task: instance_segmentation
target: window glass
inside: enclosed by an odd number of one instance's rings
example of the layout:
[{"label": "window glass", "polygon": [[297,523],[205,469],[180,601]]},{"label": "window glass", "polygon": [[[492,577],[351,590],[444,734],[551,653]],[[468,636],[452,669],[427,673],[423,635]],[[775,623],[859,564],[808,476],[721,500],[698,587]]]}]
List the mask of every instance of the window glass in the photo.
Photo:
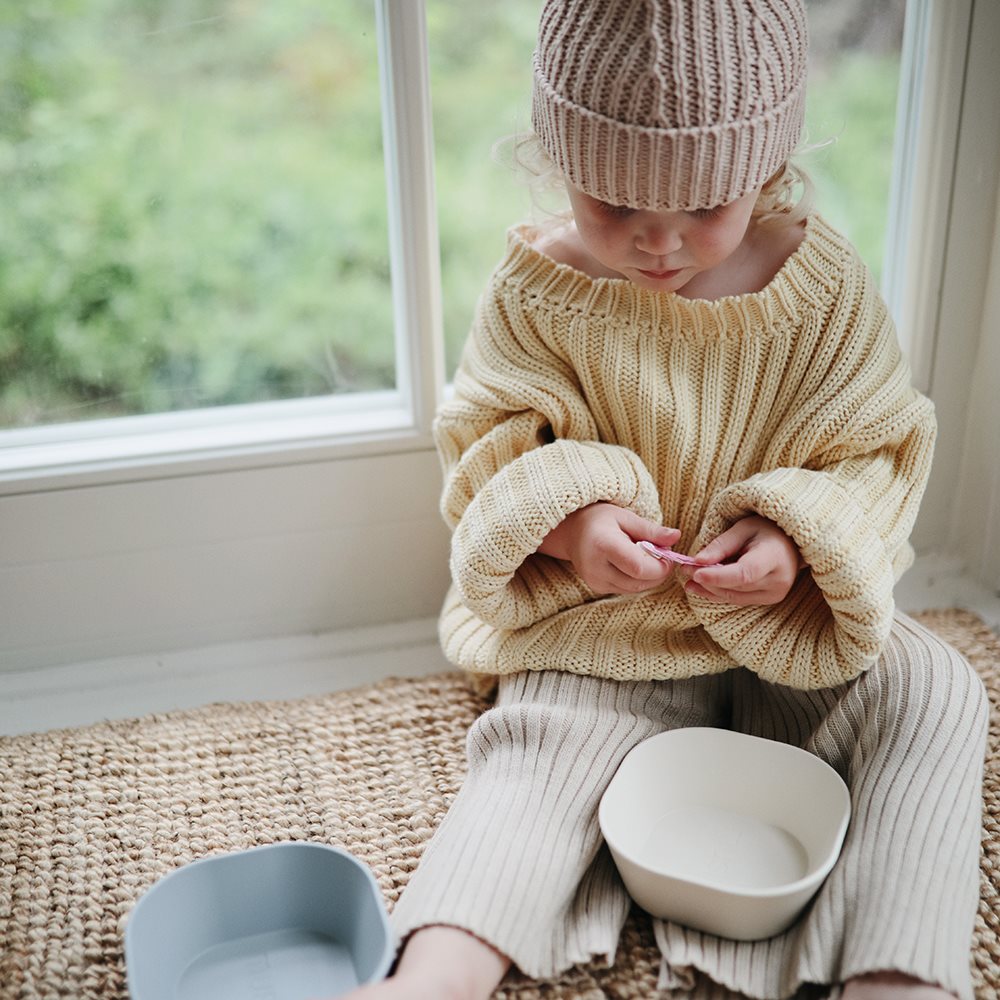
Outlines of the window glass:
[{"label": "window glass", "polygon": [[0,41],[0,177],[5,195],[0,240],[0,426],[12,427],[300,397],[392,386],[395,380],[374,14],[371,0],[35,0],[7,5]]},{"label": "window glass", "polygon": [[905,0],[871,3],[866,0],[807,0],[810,29],[810,70],[805,143],[820,146],[799,159],[815,184],[817,208],[851,239],[877,278],[881,278],[885,233],[889,209],[896,107],[905,6]]},{"label": "window glass", "polygon": [[[533,204],[527,188],[491,149],[498,139],[529,127],[532,50],[541,0],[427,0],[442,258],[442,275],[448,374],[453,373],[476,301],[493,266],[503,254],[505,227],[524,218],[544,219],[545,213],[562,207],[546,199],[541,208]],[[874,4],[859,0],[807,0],[811,34],[810,87],[807,108],[806,145],[819,146],[798,159],[816,186],[816,208],[846,233],[878,276],[880,272],[889,198],[893,137],[905,0]]]},{"label": "window glass", "polygon": [[465,338],[473,307],[493,266],[504,252],[506,227],[530,216],[531,202],[527,189],[494,146],[502,139],[530,128],[531,58],[542,0],[426,0],[431,81],[447,375],[451,378]]},{"label": "window glass", "polygon": [[[10,8],[0,43],[0,176],[6,197],[0,234],[0,428],[392,387],[395,378],[374,16],[371,0],[34,0]],[[525,183],[491,153],[495,142],[528,127],[531,53],[541,0],[427,0],[448,374],[454,370],[477,296],[503,249],[506,226],[553,208],[533,206]],[[813,49],[807,142],[833,141],[802,159],[817,185],[817,207],[853,239],[877,275],[881,270],[904,1],[808,0]]]}]

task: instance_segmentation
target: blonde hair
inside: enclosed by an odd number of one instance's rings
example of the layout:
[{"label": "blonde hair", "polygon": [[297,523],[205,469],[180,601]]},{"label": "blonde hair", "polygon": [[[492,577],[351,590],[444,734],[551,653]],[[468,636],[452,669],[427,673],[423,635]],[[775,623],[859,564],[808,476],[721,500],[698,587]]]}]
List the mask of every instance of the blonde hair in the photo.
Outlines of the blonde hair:
[{"label": "blonde hair", "polygon": [[515,175],[516,179],[527,186],[533,207],[548,215],[561,216],[568,214],[568,204],[556,210],[543,204],[544,199],[551,196],[565,199],[565,178],[537,136],[533,131],[524,131],[505,136],[494,143],[492,153],[494,159],[510,169]]},{"label": "blonde hair", "polygon": [[757,225],[773,228],[788,225],[796,225],[805,220],[812,210],[815,196],[815,188],[809,176],[802,167],[789,159],[763,184],[751,216]]},{"label": "blonde hair", "polygon": [[[534,132],[528,131],[507,136],[497,141],[493,147],[494,158],[508,166],[528,187],[534,207],[546,215],[561,217],[569,215],[568,205],[555,210],[544,203],[550,196],[564,197],[566,179]],[[812,210],[815,196],[815,187],[803,168],[789,159],[765,182],[759,194],[751,216],[755,224],[768,227],[795,225],[804,220]]]}]

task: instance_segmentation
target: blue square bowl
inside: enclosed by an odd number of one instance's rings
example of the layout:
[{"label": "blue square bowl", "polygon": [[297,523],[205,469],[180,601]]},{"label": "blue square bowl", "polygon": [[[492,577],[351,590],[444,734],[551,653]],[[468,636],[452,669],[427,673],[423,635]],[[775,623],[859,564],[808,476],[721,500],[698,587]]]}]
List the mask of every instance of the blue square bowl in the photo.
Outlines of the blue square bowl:
[{"label": "blue square bowl", "polygon": [[340,996],[356,987],[382,979],[388,972],[396,949],[380,890],[369,869],[347,851],[320,843],[288,842],[205,858],[183,866],[155,883],[139,900],[126,923],[125,951],[128,986],[132,1000],[244,1000],[267,997],[279,1000]]}]

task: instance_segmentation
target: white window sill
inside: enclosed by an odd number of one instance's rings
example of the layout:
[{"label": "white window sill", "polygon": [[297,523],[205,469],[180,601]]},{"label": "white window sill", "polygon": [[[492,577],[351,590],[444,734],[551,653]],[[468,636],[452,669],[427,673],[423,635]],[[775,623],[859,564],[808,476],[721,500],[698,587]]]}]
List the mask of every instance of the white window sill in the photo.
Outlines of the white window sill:
[{"label": "white window sill", "polygon": [[430,447],[429,439],[415,428],[413,414],[396,392],[381,392],[247,405],[8,431],[0,433],[0,495],[69,488],[270,465],[274,465]]},{"label": "white window sill", "polygon": [[435,618],[428,618],[314,635],[300,635],[220,644],[165,653],[111,658],[35,670],[1,672],[0,735],[14,735],[188,708],[221,701],[292,699],[352,688],[390,677],[421,676],[450,669],[439,648]]},{"label": "white window sill", "polygon": [[972,577],[961,559],[953,556],[939,553],[928,553],[918,557],[912,567],[903,576],[895,588],[896,604],[902,610],[910,614],[925,610],[960,608],[973,612],[1000,635],[1000,591],[992,591]]}]

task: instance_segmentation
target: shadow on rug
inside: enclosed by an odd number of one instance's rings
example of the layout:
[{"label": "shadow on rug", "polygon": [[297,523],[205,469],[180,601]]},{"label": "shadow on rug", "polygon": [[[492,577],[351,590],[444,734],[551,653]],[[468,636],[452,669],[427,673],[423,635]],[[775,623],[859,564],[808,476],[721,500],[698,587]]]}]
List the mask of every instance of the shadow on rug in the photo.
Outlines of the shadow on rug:
[{"label": "shadow on rug", "polygon": [[[417,865],[424,846],[454,796],[463,774],[465,731],[485,705],[468,690],[461,674],[451,673],[413,680],[392,680],[352,691],[285,702],[227,704],[0,740],[0,1000],[40,1000],[64,996],[80,1000],[127,1000],[122,942],[123,925],[134,902],[159,876],[202,856],[280,841],[307,839],[343,846],[371,867],[391,908]],[[914,616],[964,653],[986,683],[993,710],[986,766],[981,899],[971,954],[978,1000],[1000,996],[1000,801],[1000,639],[972,613],[944,610]],[[496,1000],[622,1000],[654,996],[659,959],[647,919],[634,913],[627,922],[613,969],[595,964],[571,970],[557,982],[542,984],[512,977],[497,991]]]}]

